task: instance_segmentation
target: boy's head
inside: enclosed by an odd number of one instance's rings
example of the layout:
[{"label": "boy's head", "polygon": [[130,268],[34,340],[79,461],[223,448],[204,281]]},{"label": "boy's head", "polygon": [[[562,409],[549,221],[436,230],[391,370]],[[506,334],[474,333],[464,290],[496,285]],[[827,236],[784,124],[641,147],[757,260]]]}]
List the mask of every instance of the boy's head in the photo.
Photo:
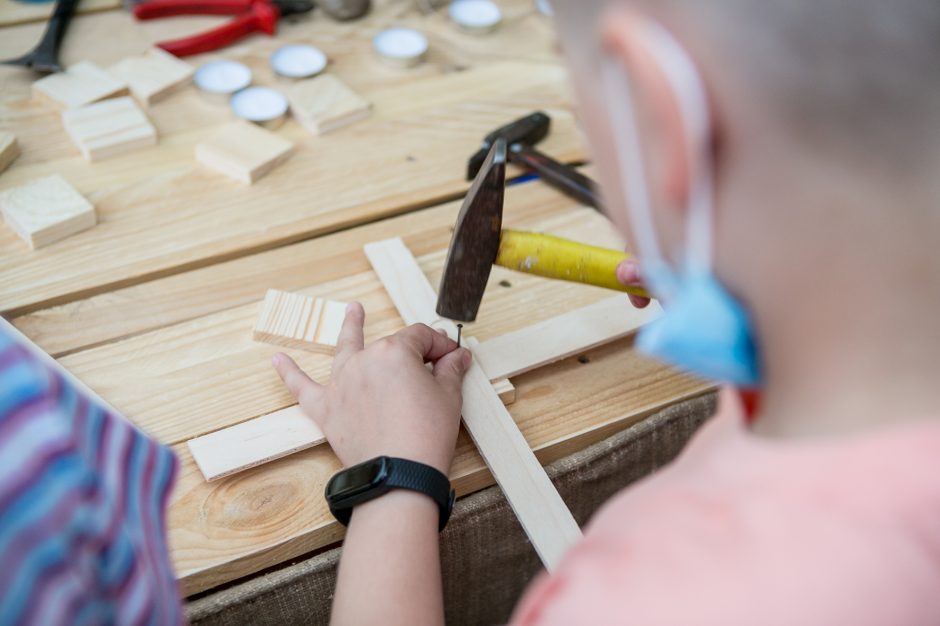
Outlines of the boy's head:
[{"label": "boy's head", "polygon": [[940,264],[922,261],[940,234],[940,175],[940,4],[933,0],[799,0],[769,3],[756,0],[633,0],[555,0],[556,19],[580,104],[580,120],[586,131],[613,220],[636,246],[620,184],[621,173],[610,121],[620,103],[610,101],[602,69],[605,62],[628,76],[638,123],[656,229],[661,245],[675,264],[685,241],[686,208],[695,164],[688,161],[689,133],[678,113],[677,94],[663,74],[660,55],[645,35],[651,19],[662,25],[689,55],[704,85],[710,118],[709,151],[713,165],[715,274],[754,314],[762,344],[784,315],[800,319],[799,300],[832,310],[835,319],[840,305],[876,295],[879,285],[906,286],[916,268],[940,275]]}]

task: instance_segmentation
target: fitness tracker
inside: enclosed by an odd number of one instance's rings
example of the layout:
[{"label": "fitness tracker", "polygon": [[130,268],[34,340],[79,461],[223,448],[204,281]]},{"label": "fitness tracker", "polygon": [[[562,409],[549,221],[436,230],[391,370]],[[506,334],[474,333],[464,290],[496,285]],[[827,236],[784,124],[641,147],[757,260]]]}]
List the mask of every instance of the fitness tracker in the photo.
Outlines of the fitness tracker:
[{"label": "fitness tracker", "polygon": [[348,525],[354,507],[379,497],[394,489],[407,489],[427,495],[436,502],[440,510],[439,530],[443,530],[450,516],[455,498],[455,494],[446,475],[431,466],[404,459],[381,456],[347,468],[334,475],[326,485],[325,496],[331,512],[338,521],[344,525]]}]

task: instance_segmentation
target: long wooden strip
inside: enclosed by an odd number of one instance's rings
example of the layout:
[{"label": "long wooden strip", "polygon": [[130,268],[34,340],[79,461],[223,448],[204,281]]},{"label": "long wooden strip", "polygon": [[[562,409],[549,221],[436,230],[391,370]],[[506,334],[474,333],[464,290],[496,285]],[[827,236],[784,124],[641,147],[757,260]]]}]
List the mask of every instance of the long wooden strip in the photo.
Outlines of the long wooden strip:
[{"label": "long wooden strip", "polygon": [[[325,442],[324,432],[296,404],[286,408],[189,440],[187,444],[195,462],[206,480],[211,482],[310,448]],[[503,404],[511,404],[515,399],[515,386],[506,378],[493,381],[492,386]]]},{"label": "long wooden strip", "polygon": [[[478,362],[474,361],[465,378],[463,392],[463,421],[467,430],[504,493],[545,567],[550,571],[556,566],[566,550],[581,537],[580,529],[513,420],[494,392],[487,376]],[[455,338],[457,329],[451,321],[440,319],[435,312],[436,297],[427,279],[400,238],[365,245],[365,252],[403,319],[408,324],[423,322],[443,329]]]},{"label": "long wooden strip", "polygon": [[189,441],[188,446],[195,462],[206,479],[212,481],[311,447],[325,441],[324,434],[311,418],[307,417],[298,405],[295,405]]},{"label": "long wooden strip", "polygon": [[643,310],[633,307],[626,296],[615,296],[483,342],[473,353],[485,372],[492,378],[503,377],[510,378],[591,349],[600,345],[625,337],[656,317],[662,312],[657,302],[653,302]]}]

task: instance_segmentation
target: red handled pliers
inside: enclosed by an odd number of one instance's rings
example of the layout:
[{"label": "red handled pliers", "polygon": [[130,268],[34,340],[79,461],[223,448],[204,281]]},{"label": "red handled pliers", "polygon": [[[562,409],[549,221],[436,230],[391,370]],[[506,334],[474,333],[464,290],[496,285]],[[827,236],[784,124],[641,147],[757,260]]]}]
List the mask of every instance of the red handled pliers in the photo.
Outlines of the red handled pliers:
[{"label": "red handled pliers", "polygon": [[215,50],[226,46],[256,31],[260,31],[269,35],[275,34],[277,21],[284,16],[309,12],[315,6],[311,0],[150,0],[134,6],[134,14],[137,19],[144,20],[181,15],[237,15],[235,19],[221,26],[206,32],[188,37],[156,44],[160,48],[178,57],[182,57]]}]

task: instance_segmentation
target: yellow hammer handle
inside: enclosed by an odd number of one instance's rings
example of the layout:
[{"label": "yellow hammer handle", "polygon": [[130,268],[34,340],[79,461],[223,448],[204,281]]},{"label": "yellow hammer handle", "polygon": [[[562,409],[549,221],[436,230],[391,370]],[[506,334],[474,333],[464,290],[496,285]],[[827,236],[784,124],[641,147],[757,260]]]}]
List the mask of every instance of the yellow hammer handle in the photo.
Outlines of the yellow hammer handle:
[{"label": "yellow hammer handle", "polygon": [[623,252],[585,244],[545,234],[503,229],[500,244],[495,264],[518,271],[550,278],[571,281],[625,292],[644,297],[650,297],[644,288],[624,286],[617,281],[616,268],[621,261],[631,256]]}]

